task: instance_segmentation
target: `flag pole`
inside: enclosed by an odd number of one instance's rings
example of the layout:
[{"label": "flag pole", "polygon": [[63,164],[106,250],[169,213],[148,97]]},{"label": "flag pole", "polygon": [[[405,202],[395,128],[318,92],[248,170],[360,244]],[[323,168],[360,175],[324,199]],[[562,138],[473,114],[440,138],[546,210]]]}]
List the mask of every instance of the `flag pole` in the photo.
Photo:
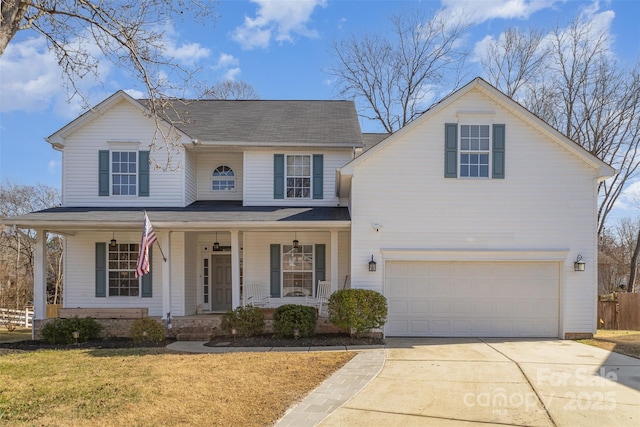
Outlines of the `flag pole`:
[{"label": "flag pole", "polygon": [[[167,262],[167,259],[164,254],[158,240],[155,241],[159,249],[162,256],[164,262]],[[145,215],[148,217],[146,210],[144,210]]]}]

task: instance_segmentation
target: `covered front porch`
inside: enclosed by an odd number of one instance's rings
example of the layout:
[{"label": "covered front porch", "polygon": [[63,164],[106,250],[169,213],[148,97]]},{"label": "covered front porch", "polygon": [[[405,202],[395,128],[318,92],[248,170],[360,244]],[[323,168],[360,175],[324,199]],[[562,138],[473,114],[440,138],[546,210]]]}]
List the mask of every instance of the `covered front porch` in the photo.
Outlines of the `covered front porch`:
[{"label": "covered front porch", "polygon": [[16,217],[12,222],[21,227],[35,229],[37,233],[34,269],[34,297],[35,319],[46,319],[46,242],[49,231],[65,235],[63,308],[134,307],[148,308],[149,315],[166,320],[207,313],[222,313],[247,302],[246,284],[256,285],[268,297],[271,308],[290,303],[304,304],[316,296],[318,281],[328,281],[332,292],[350,286],[350,219],[346,208],[317,207],[313,208],[245,207],[238,203],[207,202],[174,209],[152,208],[146,209],[157,238],[157,244],[152,249],[151,270],[145,283],[133,276],[143,223],[143,210],[130,208],[57,208]]}]

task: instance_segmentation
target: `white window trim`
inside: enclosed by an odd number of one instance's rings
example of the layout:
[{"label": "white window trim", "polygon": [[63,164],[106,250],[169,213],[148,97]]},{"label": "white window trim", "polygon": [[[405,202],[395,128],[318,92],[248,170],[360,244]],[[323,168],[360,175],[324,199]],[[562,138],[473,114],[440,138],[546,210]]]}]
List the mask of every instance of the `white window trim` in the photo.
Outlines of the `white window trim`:
[{"label": "white window trim", "polygon": [[[291,153],[289,154],[285,154],[284,163],[284,198],[292,200],[308,200],[313,199],[313,154],[301,153]],[[309,179],[309,197],[289,197],[287,194],[287,181],[289,177],[287,170],[287,161],[288,157],[294,157],[297,156],[305,156],[309,157],[309,166],[310,170]]]},{"label": "white window trim", "polygon": [[[139,149],[131,149],[131,143],[127,143],[127,149],[110,149],[109,154],[109,187],[110,197],[115,198],[121,198],[126,199],[133,198],[137,198],[138,196],[140,180]],[[113,152],[131,152],[135,153],[136,167],[136,174],[135,172],[136,179],[135,190],[135,194],[131,194],[123,195],[121,194],[117,195],[113,194]]]},{"label": "white window trim", "polygon": [[[213,169],[210,175],[211,181],[211,185],[209,189],[211,193],[219,194],[226,193],[237,193],[238,181],[236,171],[233,167],[228,164],[220,164]],[[218,177],[217,179],[212,175],[219,167],[226,167],[232,171],[234,175],[233,174],[234,187],[233,189],[217,190],[212,189],[214,180],[224,180],[228,181],[230,179],[221,179],[224,177]]]},{"label": "white window trim", "polygon": [[[288,298],[304,298],[300,296],[294,296],[286,297],[284,291],[285,286],[284,283],[284,276],[285,272],[284,268],[284,255],[287,253],[283,250],[285,246],[290,246],[293,244],[290,242],[281,243],[281,254],[280,277],[280,296]],[[312,276],[311,291],[311,295],[307,296],[310,298],[315,298],[315,283],[316,265],[315,244],[307,243],[303,243],[299,242],[299,246],[311,246],[312,262],[312,267],[311,271]],[[301,272],[309,272],[308,270],[300,271]],[[286,270],[289,272],[296,272],[294,271]]]},{"label": "white window trim", "polygon": [[[458,122],[457,137],[457,173],[459,179],[470,180],[483,180],[492,179],[493,145],[493,122],[489,123],[485,121],[471,120],[462,122]],[[462,150],[462,146],[461,142],[462,136],[461,126],[488,126],[489,130],[489,149],[486,151],[476,151]],[[462,176],[461,171],[462,167],[461,156],[463,153],[476,154],[482,154],[486,152],[488,155],[488,171],[487,176]],[[477,113],[472,118],[477,119],[480,114],[488,118],[490,115],[483,113]]]},{"label": "white window trim", "polygon": [[[119,269],[111,269],[109,266],[110,243],[108,241],[106,244],[107,263],[106,266],[106,274],[107,278],[106,289],[106,298],[115,298],[119,299],[126,298],[134,298],[138,299],[142,298],[142,283],[141,281],[142,277],[138,277],[138,295],[136,296],[110,295],[109,276],[110,271],[123,271]],[[135,244],[139,245],[139,242],[118,242],[117,245],[121,244],[126,244],[128,245]]]}]

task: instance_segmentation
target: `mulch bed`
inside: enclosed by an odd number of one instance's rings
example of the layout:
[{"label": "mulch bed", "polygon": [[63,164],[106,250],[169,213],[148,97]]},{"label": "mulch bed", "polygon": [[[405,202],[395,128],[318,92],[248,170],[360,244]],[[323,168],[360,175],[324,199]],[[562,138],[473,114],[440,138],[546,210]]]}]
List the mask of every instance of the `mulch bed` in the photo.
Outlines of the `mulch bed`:
[{"label": "mulch bed", "polygon": [[334,334],[318,334],[312,337],[298,338],[278,338],[271,334],[248,337],[228,337],[224,336],[214,337],[210,342],[205,344],[205,346],[216,347],[310,347],[343,346],[351,346],[384,345],[384,339],[376,337],[367,337],[353,338],[348,334]]},{"label": "mulch bed", "polygon": [[29,340],[5,343],[0,343],[0,354],[5,350],[30,351],[43,350],[59,350],[82,349],[114,349],[131,348],[164,347],[173,341],[165,341],[157,343],[152,342],[138,343],[129,338],[112,338],[108,339],[94,340],[83,342],[76,344],[50,344],[43,341],[35,340]]}]

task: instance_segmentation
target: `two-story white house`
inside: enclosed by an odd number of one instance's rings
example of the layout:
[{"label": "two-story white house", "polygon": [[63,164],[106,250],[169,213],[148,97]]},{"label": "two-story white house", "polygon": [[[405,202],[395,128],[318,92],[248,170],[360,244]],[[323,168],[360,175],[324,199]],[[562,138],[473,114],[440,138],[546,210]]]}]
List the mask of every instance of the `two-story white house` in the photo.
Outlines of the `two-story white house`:
[{"label": "two-story white house", "polygon": [[[330,280],[332,291],[351,287],[373,289],[385,295],[390,305],[385,334],[399,336],[570,337],[595,333],[597,282],[596,212],[598,183],[616,172],[484,81],[477,78],[389,137],[362,135],[353,101],[190,101],[174,106],[182,120],[174,122],[181,150],[172,157],[173,171],[150,168],[149,145],[159,128],[140,102],[120,91],[46,139],[63,156],[62,207],[6,219],[2,222],[38,230],[34,301],[37,319],[44,319],[46,275],[44,251],[47,231],[65,234],[64,307],[146,307],[150,315],[174,318],[204,312],[223,312],[242,304],[244,283],[256,283],[271,296],[271,304],[300,303],[315,295],[318,280]],[[151,272],[137,280],[134,273],[145,209],[154,228],[162,253],[153,248]],[[160,120],[160,132],[172,128],[168,120]]]}]

